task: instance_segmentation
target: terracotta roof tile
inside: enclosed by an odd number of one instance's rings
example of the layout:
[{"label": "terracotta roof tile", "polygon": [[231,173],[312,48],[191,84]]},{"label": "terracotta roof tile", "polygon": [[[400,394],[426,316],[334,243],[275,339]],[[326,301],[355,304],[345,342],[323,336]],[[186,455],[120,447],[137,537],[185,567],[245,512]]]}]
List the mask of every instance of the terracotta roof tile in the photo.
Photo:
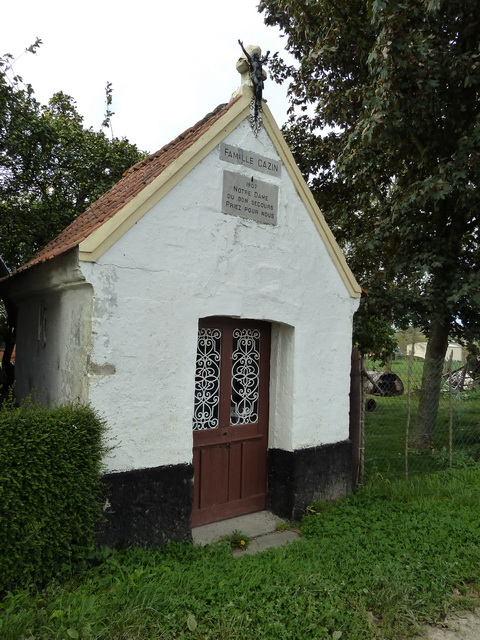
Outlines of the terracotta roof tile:
[{"label": "terracotta roof tile", "polygon": [[106,221],[111,218],[160,174],[187,149],[191,146],[220,118],[224,115],[236,100],[226,104],[219,105],[217,108],[158,151],[150,155],[127,170],[119,181],[107,192],[91,205],[43,249],[28,262],[18,269],[16,273],[23,271],[35,265],[49,260],[72,249],[77,246]]}]

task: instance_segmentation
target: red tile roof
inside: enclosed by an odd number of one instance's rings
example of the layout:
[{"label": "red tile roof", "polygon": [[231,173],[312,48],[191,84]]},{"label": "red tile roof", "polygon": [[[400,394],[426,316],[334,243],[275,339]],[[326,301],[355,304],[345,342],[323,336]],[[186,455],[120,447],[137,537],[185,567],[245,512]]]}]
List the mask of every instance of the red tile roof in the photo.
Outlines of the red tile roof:
[{"label": "red tile roof", "polygon": [[120,180],[107,192],[91,205],[54,239],[28,262],[18,269],[17,273],[40,263],[45,262],[72,249],[77,246],[106,221],[111,218],[158,176],[176,159],[208,130],[219,119],[224,115],[236,100],[226,104],[222,104],[194,125],[158,151],[133,166],[125,172]]}]

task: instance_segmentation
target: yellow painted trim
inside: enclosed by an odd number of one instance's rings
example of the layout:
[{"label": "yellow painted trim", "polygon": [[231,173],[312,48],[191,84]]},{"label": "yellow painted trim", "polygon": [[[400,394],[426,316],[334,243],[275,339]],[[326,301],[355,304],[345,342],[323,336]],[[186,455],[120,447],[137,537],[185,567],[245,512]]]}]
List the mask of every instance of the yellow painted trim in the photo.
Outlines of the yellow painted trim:
[{"label": "yellow painted trim", "polygon": [[[194,143],[187,149],[156,178],[112,217],[79,244],[79,261],[95,262],[158,202],[170,191],[204,158],[249,115],[251,92],[244,89],[239,100]],[[350,295],[355,298],[361,297],[361,289],[346,262],[345,258],[312,195],[267,105],[263,104],[263,124],[283,162],[333,261]]]},{"label": "yellow painted trim", "polygon": [[344,255],[327,223],[299,169],[287,144],[267,105],[263,105],[263,125],[273,142],[289,174],[293,181],[299,195],[311,217],[335,265],[351,296],[355,298],[361,297],[361,289],[347,263]]},{"label": "yellow painted trim", "polygon": [[144,215],[171,190],[204,158],[232,131],[243,121],[248,114],[250,99],[247,95],[243,95],[239,100],[194,143],[175,160],[155,179],[113,216],[81,242],[79,246],[79,260],[89,262],[95,262]]}]

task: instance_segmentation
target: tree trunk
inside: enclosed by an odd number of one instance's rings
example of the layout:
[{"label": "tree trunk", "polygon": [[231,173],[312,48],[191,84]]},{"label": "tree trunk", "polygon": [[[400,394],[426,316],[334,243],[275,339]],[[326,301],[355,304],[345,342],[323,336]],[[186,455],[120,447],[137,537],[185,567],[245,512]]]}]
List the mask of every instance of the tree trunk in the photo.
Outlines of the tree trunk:
[{"label": "tree trunk", "polygon": [[432,444],[439,403],[445,355],[448,347],[449,324],[436,321],[432,325],[428,341],[424,365],[418,409],[413,437],[414,445],[424,448],[430,448]]}]

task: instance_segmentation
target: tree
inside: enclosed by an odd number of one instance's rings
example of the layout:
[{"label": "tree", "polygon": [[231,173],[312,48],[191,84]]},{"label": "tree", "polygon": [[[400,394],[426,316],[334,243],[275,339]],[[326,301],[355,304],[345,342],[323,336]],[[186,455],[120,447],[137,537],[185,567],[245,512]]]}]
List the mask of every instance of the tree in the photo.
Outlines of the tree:
[{"label": "tree", "polygon": [[453,3],[446,0],[369,0],[353,5],[349,0],[262,0],[259,5],[267,24],[278,25],[288,37],[287,48],[298,64],[288,66],[276,57],[271,68],[277,81],[290,80],[291,113],[284,133],[358,279],[369,292],[368,303],[371,312],[398,326],[416,325],[429,337],[416,430],[420,444],[431,444],[440,392],[441,374],[449,336],[468,343],[478,338],[480,326],[479,226],[480,122],[480,1],[466,0]]},{"label": "tree", "polygon": [[403,354],[408,355],[414,355],[411,350],[415,351],[414,350],[415,345],[422,342],[425,343],[426,341],[426,336],[416,327],[408,327],[405,329],[396,331],[396,336],[398,347]]},{"label": "tree", "polygon": [[[47,105],[41,105],[35,98],[33,88],[12,73],[12,57],[8,54],[0,58],[0,240],[1,276],[5,275],[3,261],[12,270],[31,258],[92,203],[120,179],[124,171],[146,155],[125,139],[108,139],[104,133],[83,126],[83,118],[78,113],[73,99],[61,92],[54,95]],[[12,383],[12,370],[10,359],[15,339],[15,308],[11,301],[4,299],[4,307],[0,309],[0,341],[4,340],[5,348],[2,369]],[[107,111],[104,126],[110,126],[111,85],[107,83]],[[26,50],[34,54],[42,42],[38,40]]]},{"label": "tree", "polygon": [[[108,139],[103,132],[83,127],[83,117],[78,114],[73,98],[61,92],[54,95],[47,105],[41,105],[35,98],[32,86],[24,84],[18,76],[8,77],[11,70],[11,55],[0,59],[0,254],[9,268],[15,268],[29,259],[116,182],[120,179],[124,171],[144,156],[136,146],[124,139]],[[107,115],[103,125],[110,126],[111,85],[107,85]],[[39,41],[28,50],[35,51]]]}]

